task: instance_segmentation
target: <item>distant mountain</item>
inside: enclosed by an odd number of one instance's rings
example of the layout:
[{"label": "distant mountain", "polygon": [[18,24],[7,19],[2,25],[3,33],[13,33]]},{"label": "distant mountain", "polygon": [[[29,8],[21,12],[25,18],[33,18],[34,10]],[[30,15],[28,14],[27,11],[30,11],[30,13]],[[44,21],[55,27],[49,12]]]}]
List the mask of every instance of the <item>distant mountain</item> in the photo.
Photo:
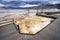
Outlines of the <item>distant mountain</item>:
[{"label": "distant mountain", "polygon": [[55,5],[40,5],[38,6],[27,7],[16,7],[10,6],[2,7],[0,8],[9,9],[48,9],[55,8],[59,8]]},{"label": "distant mountain", "polygon": [[51,4],[46,1],[33,1],[29,2],[25,1],[12,1],[8,2],[4,1],[0,1],[0,3],[7,5],[16,5],[16,6],[20,5],[31,4],[31,5],[36,4],[45,4],[43,5],[47,4]]},{"label": "distant mountain", "polygon": [[41,5],[45,5],[50,4],[46,1],[33,1],[29,2],[23,1],[12,1],[8,2],[4,1],[0,1],[0,4],[5,5],[2,7],[7,7],[5,6],[10,7],[22,7],[26,6],[27,8],[27,5],[36,5],[40,6]]},{"label": "distant mountain", "polygon": [[[9,1],[11,2],[4,1],[0,1],[0,8],[9,9],[26,9],[35,8],[39,8],[37,7],[41,8],[52,8],[57,7],[57,4],[52,4],[47,1],[29,1],[31,2],[23,1]],[[58,7],[60,8],[59,4]],[[41,6],[42,6],[43,7],[41,7]]]}]

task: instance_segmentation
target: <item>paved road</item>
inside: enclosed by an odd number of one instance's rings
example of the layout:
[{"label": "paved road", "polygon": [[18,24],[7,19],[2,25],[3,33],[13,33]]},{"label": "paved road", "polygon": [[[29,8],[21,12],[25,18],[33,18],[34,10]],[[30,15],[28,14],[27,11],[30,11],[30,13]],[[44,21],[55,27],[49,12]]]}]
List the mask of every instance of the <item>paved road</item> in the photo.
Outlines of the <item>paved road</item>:
[{"label": "paved road", "polygon": [[0,40],[60,40],[60,17],[58,18],[53,22],[45,28],[40,32],[35,35],[31,35],[19,34],[13,23],[5,26],[1,26],[0,29]]}]

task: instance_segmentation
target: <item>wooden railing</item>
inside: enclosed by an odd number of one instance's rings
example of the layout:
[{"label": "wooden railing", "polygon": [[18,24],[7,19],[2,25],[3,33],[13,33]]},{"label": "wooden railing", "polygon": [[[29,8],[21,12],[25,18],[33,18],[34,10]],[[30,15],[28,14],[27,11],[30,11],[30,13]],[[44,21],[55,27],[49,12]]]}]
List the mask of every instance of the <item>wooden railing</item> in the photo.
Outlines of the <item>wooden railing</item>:
[{"label": "wooden railing", "polygon": [[2,26],[10,24],[14,22],[12,18],[11,20],[0,21],[0,26]]}]

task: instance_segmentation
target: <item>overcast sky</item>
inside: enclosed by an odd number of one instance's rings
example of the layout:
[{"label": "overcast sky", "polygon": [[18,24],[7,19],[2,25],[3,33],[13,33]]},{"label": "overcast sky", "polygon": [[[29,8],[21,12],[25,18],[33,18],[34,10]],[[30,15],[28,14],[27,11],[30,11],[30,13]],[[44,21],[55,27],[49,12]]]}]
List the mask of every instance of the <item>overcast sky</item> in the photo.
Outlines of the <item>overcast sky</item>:
[{"label": "overcast sky", "polygon": [[46,0],[1,0],[4,1],[48,1]]},{"label": "overcast sky", "polygon": [[[47,3],[56,4],[60,3],[60,0],[0,0],[0,1],[4,2],[3,1],[11,2],[9,1],[28,1],[26,2],[35,1],[47,1]],[[29,6],[37,6],[35,5],[24,5],[24,7]],[[0,7],[5,6],[7,5],[5,5],[0,3]],[[23,4],[24,4],[24,3],[23,2]],[[22,6],[21,5],[21,7],[22,7]]]},{"label": "overcast sky", "polygon": [[1,0],[4,1],[60,1],[60,0]]}]

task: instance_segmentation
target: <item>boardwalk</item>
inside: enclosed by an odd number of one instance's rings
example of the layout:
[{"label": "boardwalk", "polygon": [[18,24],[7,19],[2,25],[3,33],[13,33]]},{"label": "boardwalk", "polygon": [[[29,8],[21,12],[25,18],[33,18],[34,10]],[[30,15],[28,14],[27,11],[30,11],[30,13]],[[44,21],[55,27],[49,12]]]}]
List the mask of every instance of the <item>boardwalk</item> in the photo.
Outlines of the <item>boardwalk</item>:
[{"label": "boardwalk", "polygon": [[35,35],[29,35],[19,34],[13,23],[9,24],[10,25],[1,26],[0,29],[0,40],[60,40],[60,17],[58,18],[52,23],[45,28],[40,32]]}]

